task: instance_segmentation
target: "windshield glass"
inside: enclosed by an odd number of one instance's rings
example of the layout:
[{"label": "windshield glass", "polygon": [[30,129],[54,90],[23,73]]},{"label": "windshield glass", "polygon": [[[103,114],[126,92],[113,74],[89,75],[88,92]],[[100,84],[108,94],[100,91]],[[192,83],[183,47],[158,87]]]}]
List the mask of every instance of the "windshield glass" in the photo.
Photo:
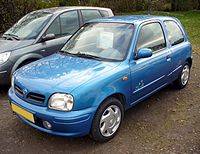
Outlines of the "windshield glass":
[{"label": "windshield glass", "polygon": [[79,30],[66,44],[61,51],[65,52],[69,54],[78,55],[84,55],[96,57],[103,59],[114,60],[120,61],[124,59],[129,48],[129,44],[133,33],[133,26],[132,24],[112,23],[92,23],[86,25]]},{"label": "windshield glass", "polygon": [[5,31],[4,36],[13,37],[17,39],[34,39],[38,36],[40,32],[48,22],[50,19],[52,15],[52,14],[45,12],[33,12],[28,14],[21,19],[12,27],[6,32]]}]

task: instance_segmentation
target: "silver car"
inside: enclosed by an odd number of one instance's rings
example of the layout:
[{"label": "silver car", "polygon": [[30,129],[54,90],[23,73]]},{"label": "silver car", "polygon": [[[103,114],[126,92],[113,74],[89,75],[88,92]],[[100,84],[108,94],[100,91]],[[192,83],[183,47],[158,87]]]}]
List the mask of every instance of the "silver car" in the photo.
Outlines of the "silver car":
[{"label": "silver car", "polygon": [[39,10],[30,13],[25,16],[16,23],[16,24],[3,34],[2,38],[0,38],[0,85],[6,85],[10,83],[10,77],[13,72],[17,69],[29,63],[39,59],[46,56],[50,55],[61,49],[61,48],[66,42],[74,32],[75,32],[86,22],[93,19],[113,16],[113,12],[109,8],[91,7],[57,7],[55,8],[51,8]]}]

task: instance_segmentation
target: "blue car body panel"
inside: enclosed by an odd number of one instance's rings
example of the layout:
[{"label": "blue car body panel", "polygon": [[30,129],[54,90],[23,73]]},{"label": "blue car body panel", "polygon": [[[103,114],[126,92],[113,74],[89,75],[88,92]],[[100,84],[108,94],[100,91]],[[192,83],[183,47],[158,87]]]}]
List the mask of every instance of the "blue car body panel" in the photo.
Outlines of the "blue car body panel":
[{"label": "blue car body panel", "polygon": [[[185,62],[192,59],[192,49],[189,41],[181,24],[175,18],[167,17],[145,16],[118,16],[120,17],[115,17],[93,20],[89,22],[110,22],[129,23],[134,24],[134,33],[126,59],[120,62],[109,62],[70,56],[58,53],[35,62],[24,67],[15,72],[14,76],[15,80],[15,84],[19,86],[22,90],[29,92],[38,93],[45,96],[45,100],[43,104],[36,104],[26,99],[26,95],[21,97],[10,89],[9,94],[10,101],[20,107],[34,114],[36,118],[49,121],[53,126],[53,130],[48,130],[39,124],[33,124],[19,115],[22,120],[32,126],[42,131],[53,134],[65,136],[80,136],[88,134],[91,128],[93,118],[98,108],[105,99],[116,94],[123,96],[125,100],[124,108],[126,110],[155,92],[176,80]],[[134,60],[134,54],[135,48],[140,29],[143,24],[151,23],[152,22],[159,22],[163,29],[166,40],[166,48],[159,52],[155,52],[151,57]],[[70,93],[74,98],[74,102],[73,110],[69,112],[64,112],[52,110],[48,108],[48,101],[51,95],[58,92],[61,93]],[[167,20],[174,21],[179,24],[184,34],[184,42],[181,43],[172,47],[171,46],[167,38],[168,35],[163,22]],[[129,79],[125,81],[122,79],[125,75]]]}]

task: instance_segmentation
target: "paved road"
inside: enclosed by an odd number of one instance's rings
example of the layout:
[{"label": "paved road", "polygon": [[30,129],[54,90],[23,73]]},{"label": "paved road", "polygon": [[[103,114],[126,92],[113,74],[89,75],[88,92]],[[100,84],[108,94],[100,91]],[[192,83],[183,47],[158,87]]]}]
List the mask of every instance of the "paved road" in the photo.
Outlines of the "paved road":
[{"label": "paved road", "polygon": [[6,87],[0,89],[0,153],[20,153],[24,154],[31,153],[103,153],[160,153],[200,153],[200,68],[199,70],[200,62],[200,55],[194,54],[194,63],[190,81],[188,86],[184,89],[180,91],[175,89],[171,86],[164,89],[145,101],[137,105],[128,111],[126,112],[123,124],[117,136],[112,140],[107,143],[101,144],[93,142],[88,136],[80,138],[68,138],[50,135],[39,131],[25,124],[13,115],[8,104],[6,95],[7,89]]}]

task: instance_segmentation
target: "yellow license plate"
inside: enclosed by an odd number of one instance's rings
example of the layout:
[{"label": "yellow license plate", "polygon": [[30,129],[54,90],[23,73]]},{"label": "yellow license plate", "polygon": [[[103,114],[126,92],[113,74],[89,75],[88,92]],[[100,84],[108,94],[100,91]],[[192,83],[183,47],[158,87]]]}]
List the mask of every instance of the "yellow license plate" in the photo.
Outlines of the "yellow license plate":
[{"label": "yellow license plate", "polygon": [[14,104],[11,103],[11,107],[14,112],[22,116],[33,123],[35,123],[34,117],[33,114],[19,107]]}]

